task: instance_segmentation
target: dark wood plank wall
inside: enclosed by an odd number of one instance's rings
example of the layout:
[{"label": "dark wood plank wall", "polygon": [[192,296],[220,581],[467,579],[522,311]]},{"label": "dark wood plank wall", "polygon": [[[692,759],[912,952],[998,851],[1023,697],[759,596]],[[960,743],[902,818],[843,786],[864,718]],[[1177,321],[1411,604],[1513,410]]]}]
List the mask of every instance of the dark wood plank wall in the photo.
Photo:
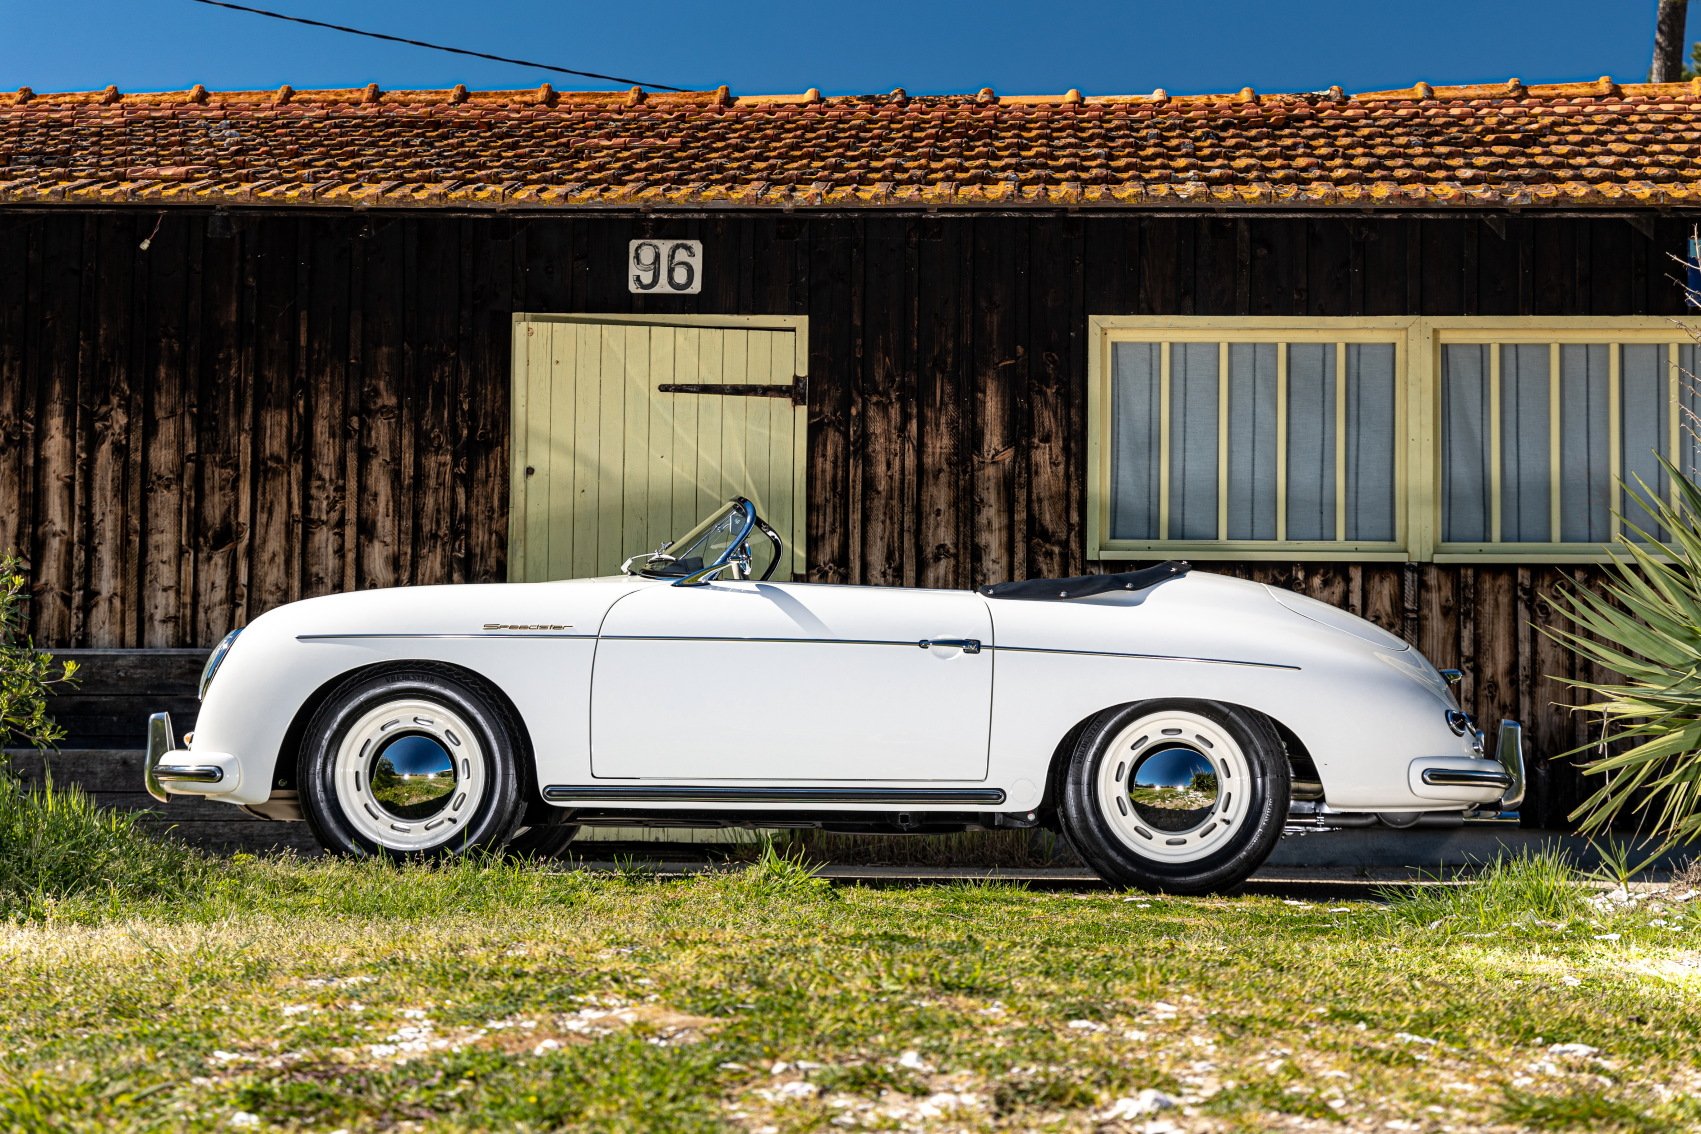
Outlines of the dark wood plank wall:
[{"label": "dark wood plank wall", "polygon": [[[1091,568],[1083,559],[1086,319],[1089,314],[1662,314],[1680,310],[1667,254],[1679,251],[1693,218],[1321,218],[732,216],[689,219],[346,214],[69,211],[0,212],[0,544],[26,553],[34,575],[33,633],[44,645],[66,647],[209,647],[227,629],[289,599],[350,588],[499,579],[505,575],[510,316],[513,311],[784,313],[811,317],[811,574],[816,580],[952,586]],[[1550,568],[1279,564],[1225,567],[1344,605],[1416,641],[1439,664],[1464,664],[1466,701],[1485,721],[1513,715],[1529,722],[1535,751],[1555,753],[1586,739],[1585,723],[1550,705],[1571,662],[1529,624],[1551,620],[1544,596],[1561,574]],[[705,291],[689,299],[632,297],[623,282],[626,241],[637,235],[691,236],[705,241]],[[1577,797],[1577,777],[1540,768],[1534,818],[1554,823]]]}]

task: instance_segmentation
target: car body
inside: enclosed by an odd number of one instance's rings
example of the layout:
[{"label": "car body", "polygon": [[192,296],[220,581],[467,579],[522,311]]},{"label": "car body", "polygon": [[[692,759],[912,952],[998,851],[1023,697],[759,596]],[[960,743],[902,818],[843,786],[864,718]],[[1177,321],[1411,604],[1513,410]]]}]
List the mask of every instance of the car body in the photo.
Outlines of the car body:
[{"label": "car body", "polygon": [[[1496,760],[1484,757],[1482,737],[1454,699],[1447,679],[1412,647],[1356,616],[1288,591],[1168,564],[1138,572],[957,591],[779,582],[751,578],[751,543],[774,537],[747,502],[736,499],[709,520],[711,553],[677,561],[660,549],[637,571],[580,581],[397,588],[307,599],[267,612],[225,643],[209,664],[196,731],[180,749],[163,714],[150,720],[149,790],[228,801],[272,818],[302,817],[303,747],[316,715],[352,681],[410,666],[462,682],[512,720],[514,738],[487,741],[519,769],[528,824],[798,824],[890,831],[1056,823],[1061,770],[1090,722],[1119,707],[1206,704],[1270,725],[1285,756],[1279,812],[1400,814],[1515,809],[1524,782],[1518,725],[1504,724]],[[438,850],[420,831],[386,844],[384,805],[367,801],[366,842],[335,849],[405,854]],[[413,724],[403,713],[354,752],[343,724],[343,765],[354,765]],[[1208,739],[1189,743],[1207,791],[1221,790]],[[462,733],[449,731],[435,742],[449,756]]]}]

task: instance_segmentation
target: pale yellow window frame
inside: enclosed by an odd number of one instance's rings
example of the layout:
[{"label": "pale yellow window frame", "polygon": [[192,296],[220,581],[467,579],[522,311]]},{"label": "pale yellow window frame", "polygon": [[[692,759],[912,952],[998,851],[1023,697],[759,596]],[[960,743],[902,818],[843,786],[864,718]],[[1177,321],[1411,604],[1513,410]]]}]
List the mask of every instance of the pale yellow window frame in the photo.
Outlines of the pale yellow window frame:
[{"label": "pale yellow window frame", "polygon": [[[1413,455],[1421,450],[1421,435],[1414,430],[1423,413],[1415,384],[1409,381],[1414,318],[1166,317],[1093,316],[1089,318],[1088,558],[1106,561],[1178,557],[1190,559],[1404,561],[1410,557],[1410,511],[1407,501],[1414,474]],[[1224,355],[1234,344],[1277,344],[1276,540],[1120,540],[1109,537],[1111,418],[1109,414],[1114,346],[1120,342],[1162,345],[1163,375],[1160,379],[1159,474],[1160,532],[1168,510],[1171,431],[1167,415],[1170,345],[1184,343],[1219,343]],[[1287,347],[1296,344],[1321,344],[1337,346],[1336,451],[1335,499],[1338,531],[1343,530],[1346,492],[1344,411],[1345,351],[1348,345],[1379,344],[1394,346],[1396,460],[1394,490],[1395,539],[1388,541],[1336,540],[1291,541],[1283,538],[1286,516],[1286,393]],[[1226,397],[1219,397],[1218,533],[1226,532],[1228,454]],[[1219,383],[1228,383],[1227,365],[1219,365]]]},{"label": "pale yellow window frame", "polygon": [[[1441,454],[1441,365],[1444,346],[1460,344],[1490,345],[1490,420],[1484,427],[1491,447],[1489,497],[1496,524],[1500,507],[1501,477],[1498,376],[1502,345],[1544,345],[1551,346],[1550,381],[1558,382],[1558,349],[1565,345],[1603,345],[1609,347],[1608,435],[1610,474],[1616,480],[1624,475],[1625,455],[1622,451],[1622,398],[1619,374],[1624,345],[1665,345],[1667,415],[1666,457],[1677,460],[1682,442],[1680,348],[1695,342],[1686,329],[1697,323],[1665,317],[1433,317],[1419,322],[1424,341],[1417,361],[1429,392],[1425,411],[1431,422],[1425,456],[1431,473],[1421,480],[1427,499],[1413,502],[1424,511],[1420,520],[1427,544],[1424,558],[1439,563],[1534,563],[1565,564],[1603,562],[1612,557],[1601,545],[1580,542],[1442,541]],[[1550,465],[1549,499],[1556,531],[1564,490],[1560,467],[1560,399],[1550,396],[1549,441]],[[1620,521],[1615,508],[1611,532],[1617,537]]]},{"label": "pale yellow window frame", "polygon": [[[1682,446],[1680,348],[1695,341],[1688,332],[1700,323],[1663,317],[1397,317],[1377,318],[1092,316],[1089,320],[1087,558],[1108,561],[1180,556],[1194,559],[1396,561],[1452,563],[1589,563],[1612,558],[1606,547],[1575,542],[1441,543],[1441,347],[1458,343],[1559,345],[1606,344],[1615,378],[1624,345],[1667,345],[1668,455],[1677,458]],[[1395,344],[1396,436],[1405,448],[1395,461],[1396,540],[1390,542],[1249,540],[1113,540],[1109,538],[1112,347],[1120,342],[1161,344],[1166,374],[1171,343],[1277,343],[1278,366],[1285,374],[1287,343],[1391,343]],[[1623,475],[1619,387],[1614,380],[1609,395],[1609,451],[1614,477]],[[1490,441],[1491,504],[1498,510],[1500,480],[1498,398],[1491,397],[1491,422],[1484,425]],[[1550,499],[1557,510],[1562,491],[1557,455],[1558,401],[1550,398]],[[1167,419],[1160,422],[1160,507],[1167,510],[1170,431]],[[1277,516],[1285,515],[1285,430],[1278,414]],[[1337,427],[1337,508],[1342,507],[1344,432]],[[1219,487],[1226,475],[1227,445],[1219,443]],[[1225,531],[1225,494],[1219,489],[1218,532]],[[1219,409],[1219,432],[1226,426],[1226,409]],[[1498,370],[1499,350],[1493,350],[1490,363]],[[1167,391],[1160,391],[1160,403],[1167,408]]]}]

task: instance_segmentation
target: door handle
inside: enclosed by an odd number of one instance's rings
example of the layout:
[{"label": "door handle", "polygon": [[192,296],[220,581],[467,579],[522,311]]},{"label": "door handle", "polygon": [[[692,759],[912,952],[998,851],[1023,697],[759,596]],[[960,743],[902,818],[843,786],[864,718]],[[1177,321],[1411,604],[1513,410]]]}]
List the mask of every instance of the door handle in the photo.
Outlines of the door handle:
[{"label": "door handle", "polygon": [[982,648],[981,640],[969,638],[940,638],[919,640],[917,646],[924,650],[935,647],[956,648],[967,654],[978,654]]}]

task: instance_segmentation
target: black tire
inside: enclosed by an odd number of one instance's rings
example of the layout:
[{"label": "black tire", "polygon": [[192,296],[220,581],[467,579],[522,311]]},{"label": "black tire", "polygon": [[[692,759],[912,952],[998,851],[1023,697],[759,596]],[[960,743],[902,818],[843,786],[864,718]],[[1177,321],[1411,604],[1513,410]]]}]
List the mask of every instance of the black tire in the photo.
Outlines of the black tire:
[{"label": "black tire", "polygon": [[[299,795],[306,819],[321,844],[332,854],[425,860],[506,846],[520,825],[526,812],[526,778],[523,761],[529,758],[522,728],[504,702],[481,680],[449,668],[420,664],[358,676],[336,689],[317,710],[306,728],[298,762]],[[382,786],[373,771],[387,747],[411,736],[423,736],[440,750],[448,771],[434,775],[396,775],[394,767]],[[394,804],[400,813],[393,813],[380,798],[384,791],[410,792],[409,779],[425,781],[424,791],[446,791],[440,800]],[[393,713],[398,723],[390,733],[370,723]]]},{"label": "black tire", "polygon": [[[1156,892],[1196,894],[1224,892],[1239,886],[1266,860],[1282,834],[1289,807],[1291,775],[1282,738],[1267,717],[1239,708],[1201,700],[1136,703],[1104,711],[1085,726],[1062,771],[1057,813],[1062,832],[1083,860],[1109,883]],[[1187,768],[1187,786],[1135,784],[1136,777],[1162,778],[1165,768]]]}]

